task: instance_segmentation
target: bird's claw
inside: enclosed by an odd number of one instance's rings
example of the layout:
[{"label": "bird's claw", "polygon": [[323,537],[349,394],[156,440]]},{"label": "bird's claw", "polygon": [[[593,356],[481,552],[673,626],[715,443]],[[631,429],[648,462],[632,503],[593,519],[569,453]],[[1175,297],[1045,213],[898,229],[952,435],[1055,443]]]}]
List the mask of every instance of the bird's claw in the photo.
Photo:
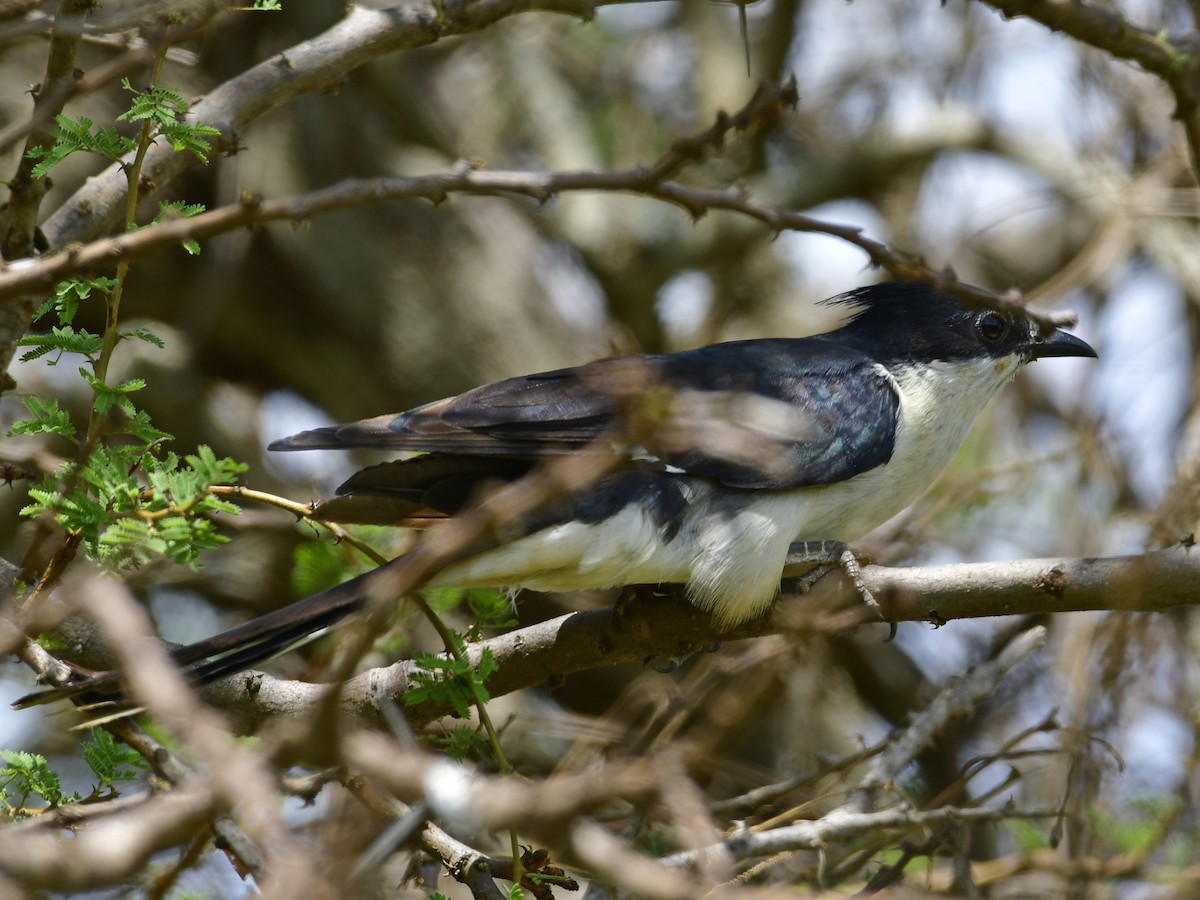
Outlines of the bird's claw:
[{"label": "bird's claw", "polygon": [[863,580],[860,563],[852,548],[840,541],[822,541],[818,542],[802,542],[791,546],[785,564],[808,563],[819,564],[798,578],[799,590],[806,594],[818,580],[834,568],[840,568],[852,582],[855,590],[880,621],[887,623],[890,630],[885,642],[891,641],[897,633],[897,624],[887,618],[880,605]]}]

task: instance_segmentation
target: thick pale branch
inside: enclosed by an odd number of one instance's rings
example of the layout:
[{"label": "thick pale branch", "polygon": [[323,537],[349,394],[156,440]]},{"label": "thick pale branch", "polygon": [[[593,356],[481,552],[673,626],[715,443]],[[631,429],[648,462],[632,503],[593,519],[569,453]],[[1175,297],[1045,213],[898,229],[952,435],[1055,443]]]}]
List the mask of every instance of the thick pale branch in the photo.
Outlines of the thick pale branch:
[{"label": "thick pale branch", "polygon": [[1141,555],[1125,557],[1036,559],[916,568],[867,568],[864,572],[868,585],[891,618],[899,621],[952,619],[1002,615],[1039,614],[1092,610],[1156,611],[1200,603],[1200,552],[1191,543]]},{"label": "thick pale branch", "polygon": [[[469,646],[474,661],[487,648],[500,666],[487,683],[492,696],[552,683],[572,673],[649,658],[685,656],[717,642],[804,631],[842,631],[874,620],[840,570],[820,580],[809,594],[795,594],[792,579],[784,578],[783,595],[767,616],[730,629],[717,628],[709,617],[684,600],[667,597],[633,604],[618,614],[609,608],[571,613]],[[925,621],[940,624],[957,618],[1096,610],[1155,611],[1200,603],[1200,552],[1187,545],[1138,556],[1084,559],[1039,559],[916,568],[864,567],[863,579],[892,621]],[[253,731],[274,717],[306,717],[331,689],[331,685],[282,680],[260,672],[245,672],[203,688],[206,699],[226,713],[239,731]],[[414,668],[409,660],[357,675],[341,687],[340,707],[350,718],[382,728],[386,703],[402,703]],[[449,712],[445,707],[423,704],[406,708],[413,723],[426,723]]]},{"label": "thick pale branch", "polygon": [[[1178,547],[1141,556],[1092,559],[1046,559],[917,568],[865,567],[864,580],[893,621],[948,621],[956,618],[1094,610],[1154,611],[1200,603],[1200,551]],[[708,616],[682,600],[666,598],[636,603],[618,615],[610,609],[571,613],[470,646],[474,659],[488,648],[500,667],[487,683],[493,697],[553,682],[568,674],[630,661],[688,655],[714,643],[801,630],[842,630],[872,621],[872,615],[840,572],[822,579],[808,595],[784,595],[768,616],[725,631],[716,627]],[[329,690],[329,686],[281,680],[261,673],[245,673],[204,689],[207,698],[231,716],[241,730],[253,730],[273,716],[303,716]],[[386,702],[402,703],[414,668],[408,661],[358,675],[343,686],[342,708],[354,718],[381,727],[384,723],[381,707]],[[446,708],[425,704],[406,708],[413,722],[424,723],[449,712]]]}]

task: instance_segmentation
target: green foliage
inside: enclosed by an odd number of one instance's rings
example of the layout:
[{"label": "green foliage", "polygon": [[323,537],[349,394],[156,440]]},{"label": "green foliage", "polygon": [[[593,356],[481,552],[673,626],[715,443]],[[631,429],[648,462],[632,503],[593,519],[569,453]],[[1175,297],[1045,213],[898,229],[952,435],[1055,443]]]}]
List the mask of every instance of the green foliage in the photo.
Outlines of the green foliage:
[{"label": "green foliage", "polygon": [[155,334],[142,326],[140,326],[131,331],[121,333],[119,337],[121,340],[131,338],[143,341],[159,349],[165,349],[165,342]]},{"label": "green foliage", "polygon": [[430,739],[447,756],[457,761],[469,760],[491,759],[493,755],[487,735],[476,727],[462,725],[454,728],[442,735],[433,735]]},{"label": "green foliage", "polygon": [[1148,852],[1163,839],[1163,820],[1173,815],[1181,801],[1178,797],[1144,798],[1134,802],[1134,812],[1118,817],[1094,808],[1090,812],[1090,818],[1097,834],[1118,852],[1124,854],[1134,854]]},{"label": "green foliage", "polygon": [[506,628],[517,624],[511,599],[507,592],[489,588],[458,589],[454,588],[433,588],[422,592],[431,609],[441,616],[466,604],[476,619],[467,633],[467,642],[473,642],[479,640],[484,630]]},{"label": "green foliage", "polygon": [[519,884],[513,884],[509,886],[506,896],[507,896],[507,900],[522,900],[524,897],[524,893]]},{"label": "green foliage", "polygon": [[136,145],[133,140],[118,133],[115,127],[93,129],[95,122],[84,115],[75,120],[59,113],[49,131],[55,142],[49,147],[34,146],[27,151],[27,158],[41,160],[31,171],[32,178],[39,179],[45,177],[51,169],[76,152],[88,152],[115,161],[134,150]]},{"label": "green foliage", "polygon": [[110,385],[93,376],[84,368],[79,368],[79,374],[93,390],[95,397],[93,406],[96,413],[104,413],[114,408],[119,409],[131,418],[136,416],[137,410],[127,395],[144,388],[146,383],[142,378],[131,379],[116,385]]},{"label": "green foliage", "polygon": [[[219,136],[219,130],[205,125],[183,121],[188,111],[188,104],[174,89],[161,85],[155,85],[145,91],[137,90],[125,77],[121,85],[135,96],[130,109],[116,118],[121,122],[149,123],[151,142],[161,136],[177,151],[190,152],[206,163],[211,149],[211,137]],[[115,162],[137,149],[136,141],[119,133],[115,127],[97,128],[93,120],[83,115],[75,119],[59,114],[49,130],[54,142],[50,147],[33,147],[27,153],[28,158],[38,160],[31,173],[34,178],[43,178],[57,165],[74,153],[87,152]]]},{"label": "green foliage", "polygon": [[21,355],[21,361],[26,362],[57,352],[59,356],[48,363],[55,366],[63,353],[77,353],[92,360],[102,347],[102,339],[99,335],[83,330],[77,331],[70,325],[52,327],[50,334],[30,335],[14,341],[14,346],[28,346],[34,348]]},{"label": "green foliage", "polygon": [[293,556],[293,564],[291,572],[292,589],[297,596],[308,596],[329,588],[345,580],[349,573],[346,556],[339,547],[326,540],[314,539],[296,547]]},{"label": "green foliage", "polygon": [[180,458],[169,452],[159,457],[138,446],[99,446],[95,447],[85,466],[67,462],[60,470],[29,489],[30,503],[20,511],[23,516],[53,515],[64,530],[81,535],[89,557],[110,568],[138,566],[160,556],[196,568],[199,554],[229,541],[217,531],[211,516],[218,513],[238,514],[238,507],[209,493],[212,486],[232,484],[246,467],[228,458],[218,459],[210,448],[201,445],[196,454]]},{"label": "green foliage", "polygon": [[[245,467],[229,459],[220,459],[205,445],[183,458],[160,448],[172,436],[155,426],[147,413],[134,405],[133,396],[147,385],[141,377],[111,384],[94,374],[105,339],[70,325],[81,304],[98,294],[109,296],[117,285],[112,278],[72,279],[58,285],[53,296],[38,309],[40,317],[54,312],[59,322],[49,333],[24,337],[16,344],[30,348],[21,358],[27,361],[55,354],[54,365],[66,353],[81,355],[90,365],[77,370],[93,394],[92,410],[106,426],[86,442],[56,399],[23,398],[29,416],[12,424],[9,436],[54,434],[90,449],[86,461],[70,461],[29,489],[29,502],[22,510],[23,516],[53,515],[64,530],[81,535],[88,556],[110,568],[137,566],[161,556],[194,568],[202,551],[216,548],[228,540],[217,533],[212,515],[223,512],[236,515],[239,508],[210,494],[211,486],[233,484]],[[136,339],[161,349],[166,344],[146,327],[116,334],[116,340]],[[198,207],[173,205],[169,209],[180,215],[194,214]],[[121,434],[134,441],[113,441]]]},{"label": "green foliage", "polygon": [[175,151],[190,152],[203,162],[208,163],[207,153],[212,149],[209,137],[219,136],[219,130],[209,126],[182,122],[189,108],[182,96],[172,89],[162,85],[155,85],[145,92],[134,88],[127,78],[122,78],[122,86],[135,95],[130,110],[117,117],[119,121],[151,122],[151,138],[164,137]]},{"label": "green foliage", "polygon": [[[0,810],[12,817],[24,817],[31,814],[27,807],[29,799],[37,796],[49,809],[85,799],[78,793],[67,793],[62,789],[60,776],[50,768],[46,758],[37,754],[21,751],[0,750],[0,759],[4,764],[0,769]],[[90,796],[98,797],[103,789],[114,793],[116,783],[134,780],[140,770],[147,770],[148,766],[137,752],[121,745],[107,732],[98,728],[92,728],[90,738],[81,745],[83,759],[97,780]]]},{"label": "green foliage", "polygon": [[22,817],[30,797],[37,796],[50,808],[81,800],[78,794],[66,794],[62,789],[59,775],[49,768],[47,760],[42,755],[20,751],[0,750],[0,759],[4,764],[0,769],[0,807],[11,816]]},{"label": "green foliage", "polygon": [[[159,210],[151,224],[156,224],[169,219],[186,218],[191,218],[204,212],[206,208],[204,204],[198,203],[187,203],[181,200],[173,201],[160,201]],[[180,243],[187,253],[194,256],[200,253],[200,243],[193,238],[186,238]]]},{"label": "green foliage", "polygon": [[468,632],[467,640],[473,642],[479,640],[483,630],[507,628],[514,626],[518,621],[514,615],[513,601],[507,592],[493,589],[471,589],[466,592],[466,599],[469,607],[477,619]]},{"label": "green foliage", "polygon": [[99,781],[99,787],[114,788],[116,782],[132,781],[137,778],[139,770],[143,771],[149,768],[144,759],[134,750],[117,742],[108,732],[98,728],[91,728],[90,739],[81,744],[84,760]]},{"label": "green foliage", "polygon": [[38,320],[53,310],[57,315],[60,325],[67,325],[72,322],[81,302],[89,298],[94,291],[107,295],[113,291],[117,284],[116,279],[108,277],[87,278],[80,276],[72,276],[56,285],[54,296],[43,302],[34,315],[34,321]]},{"label": "green foliage", "polygon": [[253,6],[247,7],[240,8],[248,11],[282,11],[282,6],[280,0],[254,0]]},{"label": "green foliage", "polygon": [[487,702],[490,698],[485,686],[486,679],[497,670],[497,665],[490,650],[485,649],[480,658],[478,669],[473,668],[467,656],[466,643],[461,635],[454,634],[455,656],[421,653],[413,657],[417,668],[413,675],[413,686],[405,696],[405,702],[410,705],[416,705],[427,701],[451,706],[458,718],[468,718],[471,704]]},{"label": "green foliage", "polygon": [[[103,345],[102,337],[82,329],[76,331],[71,324],[82,302],[91,298],[95,292],[108,296],[116,288],[116,280],[111,278],[86,279],[77,277],[65,280],[57,285],[54,296],[44,301],[35,313],[35,321],[53,312],[58,320],[58,326],[52,327],[50,333],[29,335],[14,342],[15,346],[26,346],[32,348],[20,357],[22,361],[31,361],[55,352],[59,356],[47,363],[55,366],[63,353],[74,353],[83,356],[94,366]],[[166,343],[142,325],[136,329],[118,334],[118,340],[138,339],[162,350]]]},{"label": "green foliage", "polygon": [[9,436],[30,435],[45,433],[54,433],[74,441],[76,432],[67,412],[59,407],[57,399],[43,400],[33,395],[23,398],[23,402],[30,415],[27,419],[17,420],[10,429]]}]

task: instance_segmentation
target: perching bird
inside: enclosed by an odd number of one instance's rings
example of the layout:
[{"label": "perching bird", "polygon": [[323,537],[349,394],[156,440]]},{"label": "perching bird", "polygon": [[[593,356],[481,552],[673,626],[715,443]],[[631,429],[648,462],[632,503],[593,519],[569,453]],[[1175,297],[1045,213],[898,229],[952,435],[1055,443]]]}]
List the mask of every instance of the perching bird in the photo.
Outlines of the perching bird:
[{"label": "perching bird", "polygon": [[[522,524],[518,535],[444,568],[426,585],[516,587],[557,592],[627,585],[684,584],[690,600],[727,626],[764,614],[775,596],[789,548],[800,542],[853,542],[897,513],[924,491],[948,464],[988,400],[1028,362],[1048,356],[1096,357],[1088,343],[1058,329],[1042,336],[1033,320],[1007,311],[969,308],[956,298],[914,283],[883,283],[826,300],[850,315],[836,331],[804,338],[737,341],[674,354],[625,357],[492,383],[403,413],[304,432],[270,444],[272,450],[371,448],[424,454],[364,470],[351,478],[319,513],[331,518],[398,522],[456,513],[473,500],[481,483],[518,479],[544,458],[593,451],[601,441],[620,454],[620,465],[582,491],[549,503]],[[360,608],[367,583],[378,570],[176,653],[181,664],[194,665],[219,653],[234,654],[191,670],[206,681],[258,662]]]}]

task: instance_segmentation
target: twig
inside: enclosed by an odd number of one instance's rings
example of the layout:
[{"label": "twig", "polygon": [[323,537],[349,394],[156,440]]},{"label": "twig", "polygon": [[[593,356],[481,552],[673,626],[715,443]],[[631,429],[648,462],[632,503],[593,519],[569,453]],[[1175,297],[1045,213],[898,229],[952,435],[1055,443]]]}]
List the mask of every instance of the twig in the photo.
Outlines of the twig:
[{"label": "twig", "polygon": [[276,221],[300,221],[331,211],[376,203],[418,199],[439,204],[453,194],[526,196],[541,203],[562,192],[597,191],[632,193],[678,205],[695,219],[712,210],[731,211],[759,221],[775,232],[794,231],[825,234],[854,245],[865,253],[871,266],[882,267],[903,279],[924,281],[939,291],[953,292],[968,302],[1020,310],[1048,327],[1064,324],[1061,315],[1037,314],[1024,308],[1016,296],[1001,295],[958,281],[950,270],[936,270],[917,257],[897,251],[864,235],[858,227],[838,224],[750,199],[742,188],[697,188],[670,181],[654,182],[642,166],[609,172],[575,172],[547,173],[481,170],[462,163],[445,172],[424,176],[345,180],[332,186],[289,198],[266,200],[247,195],[237,202],[185,219],[167,220],[134,232],[103,239],[34,260],[22,260],[0,271],[0,299],[28,290],[49,286],[69,274],[110,267],[114,262],[159,254],[185,240],[201,240],[236,229]]},{"label": "twig", "polygon": [[714,815],[734,815],[740,812],[756,810],[779,799],[792,791],[821,779],[833,773],[847,769],[882,752],[890,741],[890,737],[869,747],[824,763],[814,770],[775,784],[765,785],[746,792],[740,795],[710,804],[709,811]]},{"label": "twig", "polygon": [[942,691],[881,754],[874,758],[846,809],[864,810],[873,804],[878,793],[885,785],[890,784],[913,759],[926,748],[951,719],[971,712],[990,696],[1010,670],[1028,656],[1044,646],[1046,638],[1046,628],[1037,626],[1021,634],[1006,646],[996,658],[980,664]]},{"label": "twig", "polygon": [[798,850],[819,850],[829,842],[855,838],[877,830],[906,830],[937,826],[947,822],[997,822],[1009,819],[1034,819],[1053,818],[1059,814],[1058,808],[973,808],[943,807],[935,810],[920,811],[898,808],[866,813],[837,811],[817,820],[803,822],[763,832],[741,832],[730,837],[715,847],[675,854],[664,858],[662,863],[675,867],[691,867],[704,854],[716,852],[726,853],[738,860]]}]

